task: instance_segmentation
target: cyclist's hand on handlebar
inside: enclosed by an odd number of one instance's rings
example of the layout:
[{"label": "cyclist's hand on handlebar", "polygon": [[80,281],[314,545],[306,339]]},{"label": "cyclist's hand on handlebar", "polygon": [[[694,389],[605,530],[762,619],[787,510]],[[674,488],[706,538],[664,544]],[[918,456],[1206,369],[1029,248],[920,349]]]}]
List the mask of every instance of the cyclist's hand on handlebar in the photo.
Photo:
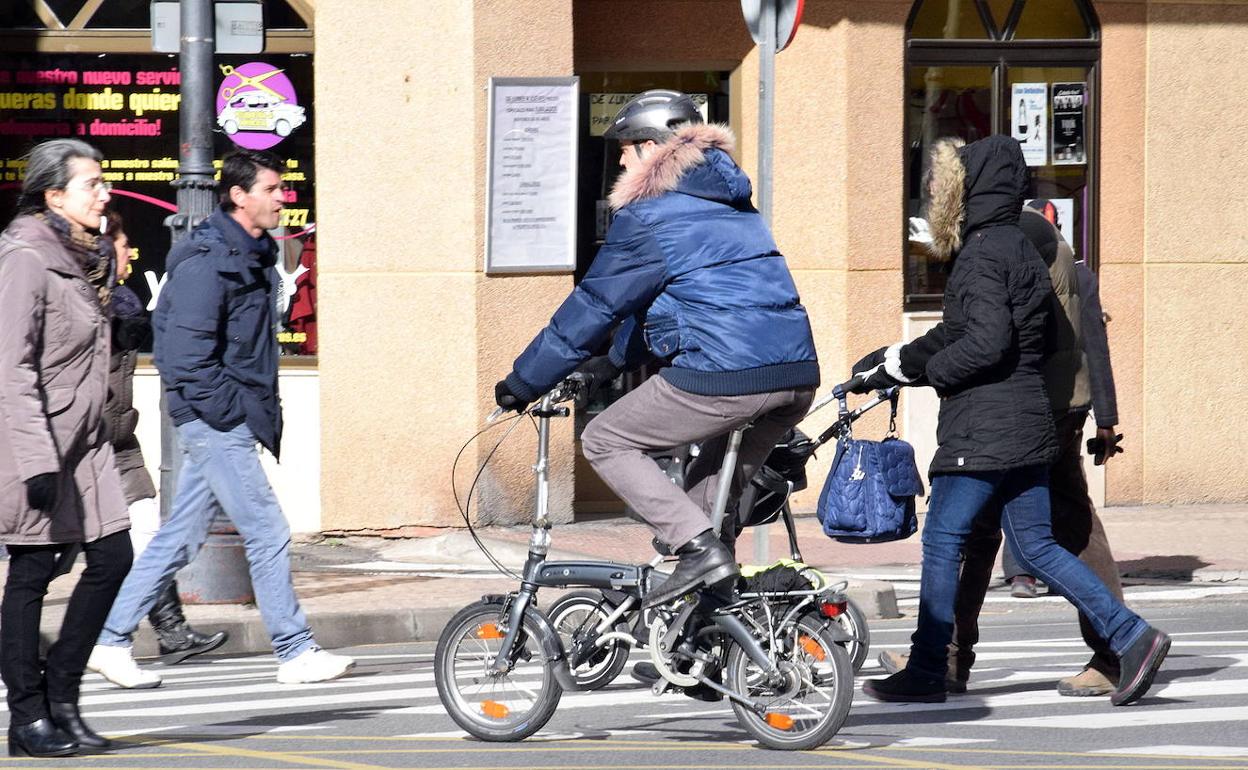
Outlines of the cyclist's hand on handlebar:
[{"label": "cyclist's hand on handlebar", "polygon": [[523,400],[514,394],[507,385],[505,380],[500,380],[495,387],[495,400],[497,405],[504,410],[513,410],[519,412],[523,411],[529,402]]},{"label": "cyclist's hand on handlebar", "polygon": [[620,373],[621,369],[613,363],[607,355],[589,358],[577,368],[577,372],[588,376],[587,389],[587,395],[592,395],[610,384]]}]

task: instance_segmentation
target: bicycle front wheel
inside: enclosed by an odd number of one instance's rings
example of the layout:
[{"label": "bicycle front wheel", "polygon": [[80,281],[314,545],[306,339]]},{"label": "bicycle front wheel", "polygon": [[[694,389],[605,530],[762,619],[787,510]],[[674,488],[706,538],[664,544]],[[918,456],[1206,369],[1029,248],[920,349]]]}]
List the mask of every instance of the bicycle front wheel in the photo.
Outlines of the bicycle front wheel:
[{"label": "bicycle front wheel", "polygon": [[435,653],[435,681],[441,702],[453,720],[468,733],[484,741],[520,741],[541,729],[553,715],[563,690],[543,657],[541,643],[543,629],[527,611],[513,648],[506,657],[509,664],[507,672],[499,673],[492,669],[506,634],[508,620],[501,604],[478,603],[465,608],[453,617],[441,634]]},{"label": "bicycle front wheel", "polygon": [[830,621],[810,613],[786,624],[777,631],[775,641],[775,661],[786,679],[783,686],[768,684],[763,673],[738,644],[733,643],[729,650],[725,674],[725,684],[735,691],[763,704],[763,714],[734,701],[731,705],[741,726],[763,745],[776,750],[806,750],[819,747],[832,738],[843,725],[848,715],[853,695],[853,676],[848,651],[836,641],[829,627]]}]

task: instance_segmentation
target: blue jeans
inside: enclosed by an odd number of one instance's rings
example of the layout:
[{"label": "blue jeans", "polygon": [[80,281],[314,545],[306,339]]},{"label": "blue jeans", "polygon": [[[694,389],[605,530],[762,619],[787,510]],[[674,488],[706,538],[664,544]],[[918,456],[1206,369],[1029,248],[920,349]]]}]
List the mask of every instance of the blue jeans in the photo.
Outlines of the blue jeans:
[{"label": "blue jeans", "polygon": [[1000,507],[1002,529],[1007,541],[1029,573],[1041,579],[1078,608],[1091,622],[1096,631],[1119,656],[1149,627],[1144,620],[1127,609],[1078,558],[1057,544],[1052,535],[1047,466],[1031,466],[1003,471],[934,474],[931,480],[931,500],[922,531],[923,551],[918,622],[914,635],[908,669],[924,678],[943,679],[947,668],[947,647],[952,637],[961,552],[977,515],[991,507]]},{"label": "blue jeans", "polygon": [[97,643],[106,646],[130,646],[132,634],[178,571],[194,558],[206,540],[211,522],[218,510],[224,510],[242,536],[256,600],[277,658],[285,662],[314,646],[314,639],[293,588],[289,556],[290,530],[259,461],[256,438],[245,423],[227,432],[217,431],[198,419],[176,427],[183,459],[170,516],[135,562],[113,604]]}]

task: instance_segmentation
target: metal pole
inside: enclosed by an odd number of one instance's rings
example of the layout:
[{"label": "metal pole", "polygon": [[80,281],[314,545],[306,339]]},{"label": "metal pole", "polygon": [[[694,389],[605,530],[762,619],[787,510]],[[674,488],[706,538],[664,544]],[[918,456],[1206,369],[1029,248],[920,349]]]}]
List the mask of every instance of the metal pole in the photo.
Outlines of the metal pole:
[{"label": "metal pole", "polygon": [[[181,0],[179,69],[181,77],[181,99],[179,111],[179,158],[178,177],[174,182],[178,212],[165,220],[174,243],[189,235],[192,230],[212,213],[215,207],[215,172],[213,162],[213,131],[214,117],[213,68],[215,21],[213,0]],[[218,513],[211,526],[206,549],[199,560],[199,569],[189,568],[181,573],[180,592],[186,599],[209,602],[246,602],[254,599],[241,541],[226,518]],[[176,490],[177,467],[180,463],[175,433],[162,390],[160,506],[162,521],[167,520]]]},{"label": "metal pole", "polygon": [[[761,7],[762,40],[759,47],[760,58],[759,69],[759,129],[758,198],[760,214],[770,229],[772,222],[772,176],[773,170],[775,61],[776,57],[778,0],[763,0]],[[754,559],[757,564],[767,564],[769,560],[769,525],[754,528]]]}]

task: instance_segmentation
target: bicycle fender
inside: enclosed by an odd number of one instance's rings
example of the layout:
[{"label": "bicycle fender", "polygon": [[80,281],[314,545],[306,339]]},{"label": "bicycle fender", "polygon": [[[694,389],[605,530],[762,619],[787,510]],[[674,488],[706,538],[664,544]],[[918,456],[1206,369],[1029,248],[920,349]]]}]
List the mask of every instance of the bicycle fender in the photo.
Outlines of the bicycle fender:
[{"label": "bicycle fender", "polygon": [[[571,673],[561,639],[549,620],[542,611],[530,604],[525,610],[525,617],[538,627],[540,636],[538,641],[545,659],[563,690],[578,691],[582,689]],[[503,595],[492,594],[482,596],[481,603],[504,605],[510,597]]]}]

